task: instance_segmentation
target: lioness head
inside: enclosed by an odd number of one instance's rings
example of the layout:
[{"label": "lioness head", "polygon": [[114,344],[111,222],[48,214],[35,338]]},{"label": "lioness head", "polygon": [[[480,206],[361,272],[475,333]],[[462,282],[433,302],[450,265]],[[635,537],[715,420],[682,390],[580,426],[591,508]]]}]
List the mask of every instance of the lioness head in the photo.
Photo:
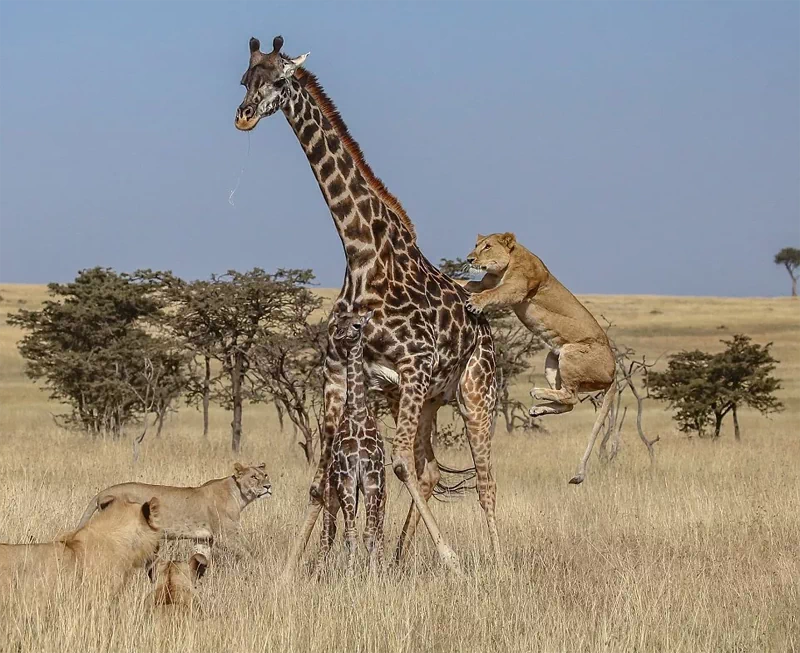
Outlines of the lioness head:
[{"label": "lioness head", "polygon": [[257,466],[244,466],[235,462],[233,477],[240,490],[243,497],[249,502],[264,496],[269,496],[272,492],[271,482],[266,471],[264,462]]},{"label": "lioness head", "polygon": [[467,256],[467,263],[473,268],[492,274],[502,274],[508,267],[511,261],[511,254],[516,245],[516,238],[512,232],[491,234],[487,236],[478,234],[475,249]]},{"label": "lioness head", "polygon": [[188,604],[192,601],[194,587],[207,570],[208,562],[206,556],[200,553],[196,553],[187,562],[167,560],[160,560],[151,565],[148,569],[148,575],[155,586],[153,594],[153,600],[156,605],[165,605]]}]

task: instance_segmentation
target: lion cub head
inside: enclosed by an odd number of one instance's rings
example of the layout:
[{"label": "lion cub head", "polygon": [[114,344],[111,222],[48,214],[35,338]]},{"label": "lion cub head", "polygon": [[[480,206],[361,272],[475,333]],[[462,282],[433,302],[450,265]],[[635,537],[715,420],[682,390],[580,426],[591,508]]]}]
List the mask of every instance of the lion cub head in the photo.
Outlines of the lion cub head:
[{"label": "lion cub head", "polygon": [[167,560],[159,560],[148,568],[148,575],[155,586],[152,596],[154,605],[173,605],[188,606],[193,603],[195,586],[205,573],[208,566],[208,559],[202,553],[195,553],[188,562]]},{"label": "lion cub head", "polygon": [[503,274],[510,264],[513,251],[516,245],[516,238],[512,232],[490,234],[489,236],[478,234],[476,242],[476,246],[466,259],[469,266],[487,273],[498,275]]},{"label": "lion cub head", "polygon": [[264,496],[269,496],[272,492],[271,482],[266,471],[264,462],[257,466],[245,466],[235,462],[233,478],[239,488],[242,495],[248,503]]}]

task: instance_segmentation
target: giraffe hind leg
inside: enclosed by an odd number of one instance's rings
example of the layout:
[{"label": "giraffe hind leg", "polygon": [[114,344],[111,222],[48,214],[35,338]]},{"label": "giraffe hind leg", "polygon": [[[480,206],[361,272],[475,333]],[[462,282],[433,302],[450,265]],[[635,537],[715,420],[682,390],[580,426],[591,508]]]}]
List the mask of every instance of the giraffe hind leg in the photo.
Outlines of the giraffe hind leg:
[{"label": "giraffe hind leg", "polygon": [[[452,572],[461,575],[461,568],[457,556],[445,541],[434,516],[422,494],[414,460],[414,447],[420,416],[425,403],[424,398],[428,389],[429,377],[422,382],[405,385],[401,388],[398,428],[393,443],[393,470],[400,481],[404,483],[431,536],[440,559]],[[423,363],[415,360],[415,365],[409,369],[416,373],[420,368],[425,369]]]},{"label": "giraffe hind leg", "polygon": [[[431,436],[434,428],[436,412],[439,407],[439,403],[427,402],[423,407],[414,446],[415,470],[419,480],[420,493],[427,504],[441,477],[431,444]],[[414,536],[421,515],[412,501],[400,536],[395,554],[395,562],[399,563],[411,542]]]},{"label": "giraffe hind leg", "polygon": [[478,344],[463,373],[459,383],[457,395],[460,410],[466,424],[469,443],[476,471],[477,489],[480,503],[484,511],[492,547],[495,558],[499,558],[500,552],[499,538],[495,518],[496,484],[492,471],[491,450],[494,427],[496,392],[493,374],[487,373],[487,369],[494,371],[495,367],[493,344],[487,329],[481,336]]}]

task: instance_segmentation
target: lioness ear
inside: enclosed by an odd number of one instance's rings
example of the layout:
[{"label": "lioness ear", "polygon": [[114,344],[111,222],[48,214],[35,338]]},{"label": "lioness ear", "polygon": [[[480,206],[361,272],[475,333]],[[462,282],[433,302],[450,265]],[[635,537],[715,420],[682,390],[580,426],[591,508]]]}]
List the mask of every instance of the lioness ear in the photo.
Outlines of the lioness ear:
[{"label": "lioness ear", "polygon": [[143,504],[141,510],[144,517],[147,522],[153,530],[158,530],[161,528],[159,519],[160,515],[160,503],[158,497],[152,497],[149,501]]},{"label": "lioness ear", "polygon": [[514,233],[510,232],[506,232],[501,235],[499,239],[501,243],[509,249],[513,249],[516,243],[516,238]]},{"label": "lioness ear", "polygon": [[189,562],[189,566],[195,581],[197,581],[202,578],[206,571],[208,566],[208,560],[205,555],[198,553],[193,555]]},{"label": "lioness ear", "polygon": [[234,464],[234,469],[235,475],[238,477],[245,473],[246,468],[239,463],[237,462],[235,463]]}]

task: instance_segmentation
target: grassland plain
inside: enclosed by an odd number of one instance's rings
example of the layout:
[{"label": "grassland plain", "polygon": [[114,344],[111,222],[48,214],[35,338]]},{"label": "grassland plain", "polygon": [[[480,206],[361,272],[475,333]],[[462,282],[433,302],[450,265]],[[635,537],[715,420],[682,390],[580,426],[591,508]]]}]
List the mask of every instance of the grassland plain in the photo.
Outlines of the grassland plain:
[{"label": "grassland plain", "polygon": [[[728,423],[718,443],[678,434],[663,406],[650,401],[645,414],[645,430],[661,436],[653,469],[631,426],[625,426],[622,454],[608,467],[593,457],[587,482],[578,487],[568,485],[595,415],[587,405],[546,422],[547,433],[534,435],[495,433],[494,466],[499,491],[498,520],[504,551],[500,562],[491,560],[482,513],[474,495],[432,506],[445,535],[462,558],[466,576],[453,579],[438,563],[424,529],[419,532],[408,563],[381,576],[330,574],[316,580],[302,573],[288,586],[278,578],[302,515],[310,473],[291,434],[280,432],[274,415],[267,407],[247,406],[242,461],[266,461],[273,481],[274,497],[256,503],[243,514],[241,545],[224,549],[201,585],[202,618],[145,609],[148,586],[143,573],[124,595],[104,598],[66,586],[48,588],[39,599],[0,594],[0,650],[17,651],[578,651],[800,651],[800,303],[785,299],[750,299],[583,296],[590,310],[615,322],[615,338],[652,358],[685,348],[720,349],[719,339],[741,331],[761,342],[773,341],[786,411],[769,419],[742,411],[743,442],[735,443]],[[2,323],[0,333],[0,541],[46,540],[75,524],[90,497],[100,488],[124,480],[193,485],[228,473],[235,459],[229,451],[228,414],[214,411],[210,439],[202,439],[199,414],[186,408],[171,418],[161,439],[147,440],[138,464],[132,464],[130,442],[95,441],[56,429],[49,413],[61,410],[25,378],[16,345],[21,333]],[[0,286],[0,313],[37,306],[46,297],[43,286]],[[395,542],[409,501],[401,484],[390,475],[386,541]],[[541,354],[514,393],[526,402],[530,384],[541,377]],[[445,451],[439,457],[454,466],[470,459],[465,451]]]}]

